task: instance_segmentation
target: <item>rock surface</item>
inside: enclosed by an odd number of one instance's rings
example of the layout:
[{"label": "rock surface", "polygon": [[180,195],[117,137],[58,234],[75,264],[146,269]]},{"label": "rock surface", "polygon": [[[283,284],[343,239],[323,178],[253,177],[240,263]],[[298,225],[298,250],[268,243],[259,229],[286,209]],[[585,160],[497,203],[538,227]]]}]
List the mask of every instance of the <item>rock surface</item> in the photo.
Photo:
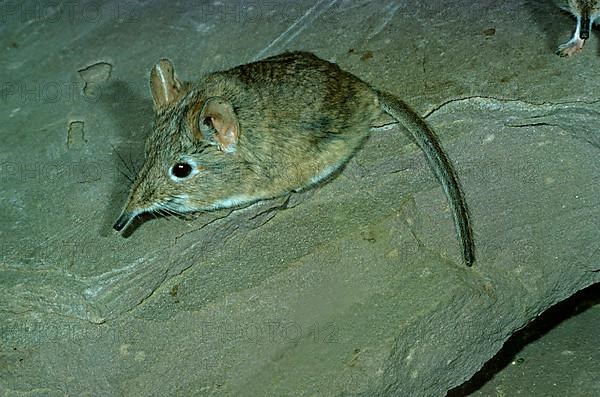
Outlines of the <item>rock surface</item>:
[{"label": "rock surface", "polygon": [[[548,308],[600,279],[600,173],[597,159],[600,151],[600,102],[596,94],[598,52],[591,44],[576,59],[559,59],[552,50],[567,37],[574,22],[551,6],[518,2],[460,1],[450,9],[445,2],[332,1],[283,3],[123,2],[92,1],[64,4],[2,1],[0,105],[2,120],[0,155],[0,249],[0,389],[3,395],[203,395],[436,396],[464,382],[494,355],[511,335]],[[110,229],[126,196],[129,175],[141,164],[144,137],[151,127],[152,111],[147,82],[149,68],[162,56],[173,59],[181,77],[194,80],[203,73],[272,55],[287,49],[307,49],[341,65],[372,84],[398,94],[428,118],[457,167],[473,214],[479,260],[474,268],[464,268],[444,195],[418,149],[399,126],[384,121],[338,179],[313,191],[263,203],[238,211],[220,211],[187,219],[160,219],[144,222],[126,239]]]}]

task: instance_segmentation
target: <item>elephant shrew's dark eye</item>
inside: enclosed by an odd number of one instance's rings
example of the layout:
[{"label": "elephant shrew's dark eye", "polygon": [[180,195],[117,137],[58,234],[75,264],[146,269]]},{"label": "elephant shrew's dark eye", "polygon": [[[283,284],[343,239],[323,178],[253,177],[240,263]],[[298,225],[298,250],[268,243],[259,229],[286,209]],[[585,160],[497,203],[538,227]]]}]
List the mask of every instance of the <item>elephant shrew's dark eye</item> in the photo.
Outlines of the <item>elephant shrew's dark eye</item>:
[{"label": "elephant shrew's dark eye", "polygon": [[171,171],[172,175],[178,178],[185,178],[189,176],[191,174],[192,170],[192,166],[188,163],[180,162],[181,163],[177,163],[172,167]]}]

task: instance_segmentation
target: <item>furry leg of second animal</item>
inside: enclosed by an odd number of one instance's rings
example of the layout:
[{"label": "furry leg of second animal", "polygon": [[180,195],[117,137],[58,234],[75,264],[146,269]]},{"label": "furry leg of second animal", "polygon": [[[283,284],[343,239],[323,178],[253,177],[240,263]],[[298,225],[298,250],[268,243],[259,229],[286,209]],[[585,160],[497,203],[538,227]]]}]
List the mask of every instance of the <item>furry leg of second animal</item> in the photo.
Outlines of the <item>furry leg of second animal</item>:
[{"label": "furry leg of second animal", "polygon": [[581,17],[577,16],[577,22],[576,29],[571,39],[567,42],[559,46],[557,50],[556,49],[556,54],[562,57],[567,57],[575,55],[582,51],[585,40],[581,39],[580,35]]}]

